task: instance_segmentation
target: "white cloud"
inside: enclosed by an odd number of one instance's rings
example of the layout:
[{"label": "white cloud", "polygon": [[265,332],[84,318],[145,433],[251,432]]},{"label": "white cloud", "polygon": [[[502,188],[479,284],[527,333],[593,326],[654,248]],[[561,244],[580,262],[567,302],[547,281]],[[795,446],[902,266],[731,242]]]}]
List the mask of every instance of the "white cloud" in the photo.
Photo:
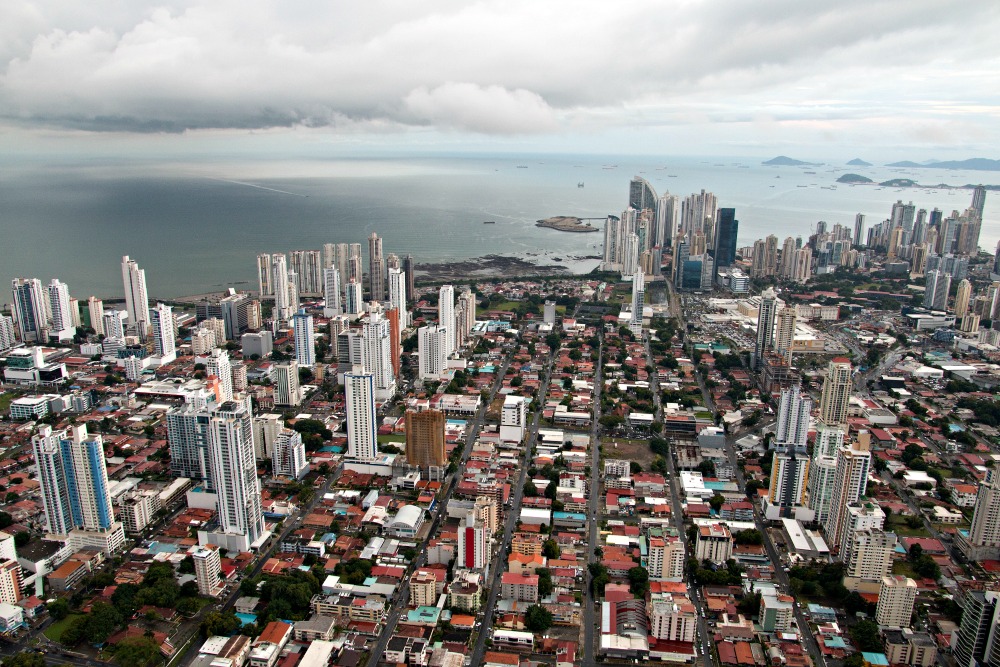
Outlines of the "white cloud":
[{"label": "white cloud", "polygon": [[[817,138],[884,135],[887,117],[898,120],[892,141],[937,136],[988,147],[1000,139],[992,111],[999,103],[1000,47],[993,36],[1000,27],[1000,3],[968,2],[959,10],[935,0],[847,0],[835,4],[780,0],[750,3],[697,0],[616,3],[552,0],[542,3],[525,0],[343,2],[256,0],[166,0],[150,5],[103,0],[84,3],[14,0],[0,8],[0,119],[20,125],[139,132],[216,128],[255,129],[303,126],[398,131],[409,126],[496,135],[627,132],[634,127],[687,129],[764,127],[776,136],[786,127],[807,136],[812,122]],[[940,127],[956,117],[964,121],[945,134]]]}]

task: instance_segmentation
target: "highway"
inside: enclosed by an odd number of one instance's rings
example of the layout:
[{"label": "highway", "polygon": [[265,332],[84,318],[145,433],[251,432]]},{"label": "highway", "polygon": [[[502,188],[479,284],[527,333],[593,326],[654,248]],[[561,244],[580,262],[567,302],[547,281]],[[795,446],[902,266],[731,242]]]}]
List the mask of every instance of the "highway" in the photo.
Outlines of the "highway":
[{"label": "highway", "polygon": [[[429,537],[435,535],[446,512],[447,504],[457,485],[458,480],[471,454],[472,448],[485,421],[488,409],[500,387],[510,364],[510,355],[508,352],[503,363],[497,371],[488,399],[482,405],[468,432],[459,468],[450,478],[447,488],[436,505],[430,527],[426,534]],[[390,601],[390,608],[386,615],[383,629],[369,655],[366,665],[373,667],[380,661],[402,615],[409,605],[409,575],[424,565],[426,561],[426,548],[423,548],[415,559],[409,564],[407,575],[403,580]],[[521,492],[523,481],[517,491]]]},{"label": "highway", "polygon": [[543,381],[540,387],[538,399],[539,407],[535,412],[530,426],[524,440],[524,450],[525,464],[521,466],[517,482],[512,488],[511,508],[506,517],[503,537],[501,543],[497,545],[495,558],[493,562],[486,603],[483,612],[483,616],[472,652],[470,665],[477,666],[484,664],[484,655],[486,648],[486,640],[490,637],[497,598],[499,597],[501,576],[505,569],[505,558],[510,546],[513,532],[519,516],[524,486],[527,480],[528,462],[536,441],[540,419],[548,392],[552,369],[558,350],[552,349]]},{"label": "highway", "polygon": [[600,522],[599,507],[601,492],[600,480],[602,472],[600,468],[600,429],[601,393],[603,386],[602,368],[603,354],[603,335],[602,342],[598,350],[598,359],[595,367],[593,401],[593,411],[591,431],[591,474],[589,482],[588,508],[589,512],[587,551],[587,568],[584,574],[584,642],[582,663],[584,667],[590,667],[595,664],[595,636],[598,632],[596,610],[597,600],[591,589],[589,565],[597,561],[595,550],[599,544],[598,539],[598,530]]}]

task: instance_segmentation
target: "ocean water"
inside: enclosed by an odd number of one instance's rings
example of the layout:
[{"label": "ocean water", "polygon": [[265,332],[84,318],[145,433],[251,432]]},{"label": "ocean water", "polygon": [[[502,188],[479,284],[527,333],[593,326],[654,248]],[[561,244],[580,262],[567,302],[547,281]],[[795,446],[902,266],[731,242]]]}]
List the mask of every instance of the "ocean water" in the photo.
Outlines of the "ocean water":
[{"label": "ocean water", "polygon": [[[842,173],[861,173],[878,181],[905,177],[929,184],[998,183],[1000,174],[916,169],[860,168],[834,164],[818,167],[767,167],[749,158],[632,158],[621,156],[461,156],[234,162],[59,164],[6,165],[0,183],[0,273],[4,279],[26,276],[66,281],[73,296],[121,297],[120,258],[127,253],[145,269],[151,298],[168,298],[214,291],[227,286],[254,289],[256,253],[320,248],[327,242],[362,242],[373,230],[383,237],[384,253],[412,254],[418,265],[501,253],[544,264],[560,263],[586,270],[596,263],[573,260],[601,253],[603,234],[574,234],[535,227],[535,220],[555,215],[602,218],[625,208],[630,177],[641,174],[660,192],[685,195],[705,189],[718,195],[720,206],[736,207],[741,247],[767,235],[806,237],[820,220],[852,226],[856,212],[867,215],[866,227],[887,217],[895,200],[912,201],[920,208],[962,211],[971,204],[971,191],[884,188],[834,183]],[[994,249],[1000,236],[1000,214],[990,192],[980,242],[983,249]]]}]

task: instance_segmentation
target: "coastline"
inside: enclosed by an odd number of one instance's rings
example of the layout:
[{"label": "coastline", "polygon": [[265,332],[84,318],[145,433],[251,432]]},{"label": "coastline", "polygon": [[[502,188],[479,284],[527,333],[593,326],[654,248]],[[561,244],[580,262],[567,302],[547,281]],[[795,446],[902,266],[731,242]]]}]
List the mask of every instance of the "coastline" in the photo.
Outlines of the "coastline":
[{"label": "coastline", "polygon": [[549,218],[537,220],[535,227],[553,229],[559,231],[575,233],[587,233],[601,231],[597,228],[592,226],[588,223],[584,223],[582,219],[574,216],[554,216]]}]

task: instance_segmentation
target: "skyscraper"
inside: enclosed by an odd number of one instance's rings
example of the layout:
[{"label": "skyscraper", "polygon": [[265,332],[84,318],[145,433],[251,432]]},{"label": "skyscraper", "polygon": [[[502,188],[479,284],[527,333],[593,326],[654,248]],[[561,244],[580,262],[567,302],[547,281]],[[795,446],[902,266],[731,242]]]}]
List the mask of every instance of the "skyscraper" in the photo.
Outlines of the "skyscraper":
[{"label": "skyscraper", "polygon": [[346,288],[346,299],[345,303],[346,309],[346,314],[352,316],[356,316],[362,313],[364,309],[364,303],[361,284],[353,278],[350,278]]},{"label": "skyscraper", "polygon": [[121,523],[115,521],[109,488],[103,443],[100,435],[89,435],[85,425],[76,425],[66,430],[54,432],[49,426],[43,425],[32,439],[48,532],[57,535],[62,539],[73,542],[75,533],[82,531],[89,536],[84,538],[88,543],[98,545],[107,553],[113,553],[124,547],[124,531]]},{"label": "skyscraper", "polygon": [[258,277],[259,297],[262,299],[274,296],[273,273],[273,262],[271,254],[265,253],[257,254],[257,271]]},{"label": "skyscraper", "polygon": [[643,315],[643,311],[645,303],[645,277],[643,271],[636,271],[633,276],[632,283],[632,306],[630,324],[630,329],[633,334],[641,337],[642,333]]},{"label": "skyscraper", "polygon": [[440,326],[445,328],[447,332],[446,347],[448,357],[457,350],[455,331],[454,298],[454,287],[451,285],[443,285],[439,291],[438,314],[438,321]]},{"label": "skyscraper", "polygon": [[779,312],[777,318],[777,329],[775,341],[775,350],[783,359],[786,364],[791,366],[792,362],[796,321],[796,308],[793,306],[787,306]]},{"label": "skyscraper", "polygon": [[955,640],[954,657],[959,667],[990,667],[1000,663],[1000,592],[971,590],[966,595],[960,626]]},{"label": "skyscraper", "polygon": [[987,481],[980,482],[972,521],[969,533],[968,541],[973,547],[986,548],[995,550],[1000,549],[1000,473],[989,471]]},{"label": "skyscraper", "polygon": [[418,341],[418,375],[423,380],[438,380],[444,375],[447,365],[447,328],[436,325],[431,325],[419,328],[417,333]]},{"label": "skyscraper", "polygon": [[217,495],[220,533],[199,541],[215,544],[240,551],[250,551],[251,547],[259,543],[265,535],[260,482],[257,473],[253,435],[253,417],[248,398],[242,401],[230,401],[223,403],[213,410],[209,425],[209,442],[208,453]]},{"label": "skyscraper", "polygon": [[641,211],[645,209],[655,210],[657,205],[657,196],[651,184],[643,178],[639,176],[634,176],[630,183],[629,196],[629,206],[637,211]]},{"label": "skyscraper", "polygon": [[956,320],[961,320],[965,315],[968,309],[971,295],[971,284],[967,279],[963,279],[958,286],[954,307]]},{"label": "skyscraper", "polygon": [[871,456],[867,441],[858,441],[849,446],[842,446],[837,453],[837,464],[829,514],[825,526],[825,538],[831,549],[839,547],[842,559],[850,548],[848,541],[849,506],[859,500],[865,493],[867,486],[867,479],[871,464]]},{"label": "skyscraper", "polygon": [[377,423],[375,407],[374,380],[372,373],[352,373],[344,375],[348,445],[347,458],[362,461],[370,461],[378,457],[377,436]]},{"label": "skyscraper", "polygon": [[313,327],[313,318],[304,309],[300,309],[291,319],[294,332],[294,349],[297,363],[301,367],[311,368],[316,365],[315,334]]},{"label": "skyscraper", "polygon": [[735,260],[737,243],[738,227],[738,222],[735,218],[735,208],[720,208],[717,215],[713,256],[715,261],[716,275],[719,268],[732,266]]},{"label": "skyscraper", "polygon": [[821,423],[817,427],[816,437],[812,459],[810,463],[808,488],[809,492],[808,507],[814,511],[814,521],[820,524],[824,524],[829,514],[836,477],[837,465],[837,453],[844,441],[844,430],[838,427],[831,427]]},{"label": "skyscraper", "polygon": [[0,314],[0,353],[4,353],[15,346],[17,342],[13,320],[8,316]]},{"label": "skyscraper", "polygon": [[284,477],[292,479],[300,479],[308,473],[309,467],[301,434],[291,429],[283,429],[275,436],[272,454],[272,474],[277,477]]},{"label": "skyscraper", "polygon": [[273,318],[277,321],[287,321],[294,311],[291,304],[289,278],[286,256],[282,254],[272,255],[271,276],[274,300]]},{"label": "skyscraper", "polygon": [[831,426],[844,426],[847,422],[847,416],[852,384],[852,369],[850,360],[844,357],[836,357],[830,362],[823,386],[820,405],[820,420],[825,424]]},{"label": "skyscraper", "polygon": [[174,476],[190,478],[203,482],[208,489],[214,489],[208,455],[208,423],[211,416],[210,411],[218,398],[204,389],[187,395],[183,404],[167,411],[166,418],[171,472]]},{"label": "skyscraper", "polygon": [[338,268],[330,266],[323,270],[324,317],[331,318],[339,316],[342,312],[340,274]]},{"label": "skyscraper", "polygon": [[382,239],[374,232],[368,237],[369,249],[369,280],[370,298],[374,301],[381,301],[385,299],[385,269],[382,246]]},{"label": "skyscraper", "polygon": [[445,416],[443,412],[436,410],[425,410],[420,412],[412,411],[406,411],[405,417],[406,433],[406,459],[409,464],[423,468],[444,466],[447,462],[445,450]]},{"label": "skyscraper", "polygon": [[917,584],[913,579],[900,575],[888,575],[883,577],[877,605],[876,620],[879,626],[891,628],[910,628],[913,606],[917,592]]},{"label": "skyscraper", "polygon": [[412,302],[416,302],[415,279],[415,264],[412,255],[408,254],[402,259],[402,269],[405,275],[406,287],[406,295],[408,300]]},{"label": "skyscraper", "polygon": [[233,400],[234,394],[232,367],[228,353],[223,348],[215,347],[209,353],[205,360],[206,376],[218,378],[218,391],[216,397],[216,402],[223,403]]},{"label": "skyscraper", "polygon": [[664,193],[659,199],[656,206],[655,235],[655,243],[663,249],[672,244],[677,233],[681,207],[679,197]]},{"label": "skyscraper", "polygon": [[858,213],[855,217],[853,240],[855,246],[865,246],[865,241],[864,232],[865,218],[864,214]]},{"label": "skyscraper", "polygon": [[777,304],[777,298],[773,288],[769,287],[762,292],[759,308],[755,347],[752,361],[754,370],[759,370],[764,355],[773,347],[774,335],[774,328]]},{"label": "skyscraper", "polygon": [[88,300],[88,311],[90,322],[90,326],[98,336],[106,334],[103,323],[103,302],[95,296],[91,296]]},{"label": "skyscraper", "polygon": [[939,270],[926,271],[925,280],[925,284],[924,307],[935,310],[946,311],[951,282],[951,275]]},{"label": "skyscraper", "polygon": [[54,277],[47,287],[49,307],[49,312],[51,316],[51,323],[48,337],[61,341],[72,340],[76,333],[76,329],[72,320],[74,320],[68,286]]},{"label": "skyscraper", "polygon": [[148,320],[152,325],[153,354],[160,358],[160,365],[166,365],[176,360],[176,353],[174,329],[174,321],[172,311],[172,307],[158,302],[155,308],[150,309]]},{"label": "skyscraper", "polygon": [[299,383],[298,362],[294,360],[273,365],[274,385],[274,403],[278,406],[296,406],[302,403],[302,393]]},{"label": "skyscraper", "polygon": [[373,310],[364,321],[362,328],[361,359],[365,372],[373,375],[375,398],[379,400],[385,400],[390,398],[396,393],[396,380],[392,362],[392,339],[390,327],[390,323],[380,310]]},{"label": "skyscraper", "polygon": [[776,452],[773,459],[771,479],[768,496],[769,504],[778,508],[780,516],[791,516],[793,509],[804,504],[806,491],[808,486],[808,458],[806,454],[807,440],[812,401],[808,396],[803,394],[800,385],[796,384],[781,391],[774,444]]},{"label": "skyscraper", "polygon": [[392,306],[399,310],[399,323],[401,331],[409,326],[409,318],[407,308],[406,276],[400,268],[389,268],[388,274],[389,300]]},{"label": "skyscraper", "polygon": [[39,343],[47,341],[48,322],[46,300],[42,287],[41,281],[37,279],[17,278],[12,281],[12,308],[21,341],[25,343],[35,342]]},{"label": "skyscraper", "polygon": [[125,255],[122,260],[122,271],[126,305],[126,311],[128,315],[129,328],[144,341],[148,333],[149,302],[144,269],[139,268],[138,264]]}]

